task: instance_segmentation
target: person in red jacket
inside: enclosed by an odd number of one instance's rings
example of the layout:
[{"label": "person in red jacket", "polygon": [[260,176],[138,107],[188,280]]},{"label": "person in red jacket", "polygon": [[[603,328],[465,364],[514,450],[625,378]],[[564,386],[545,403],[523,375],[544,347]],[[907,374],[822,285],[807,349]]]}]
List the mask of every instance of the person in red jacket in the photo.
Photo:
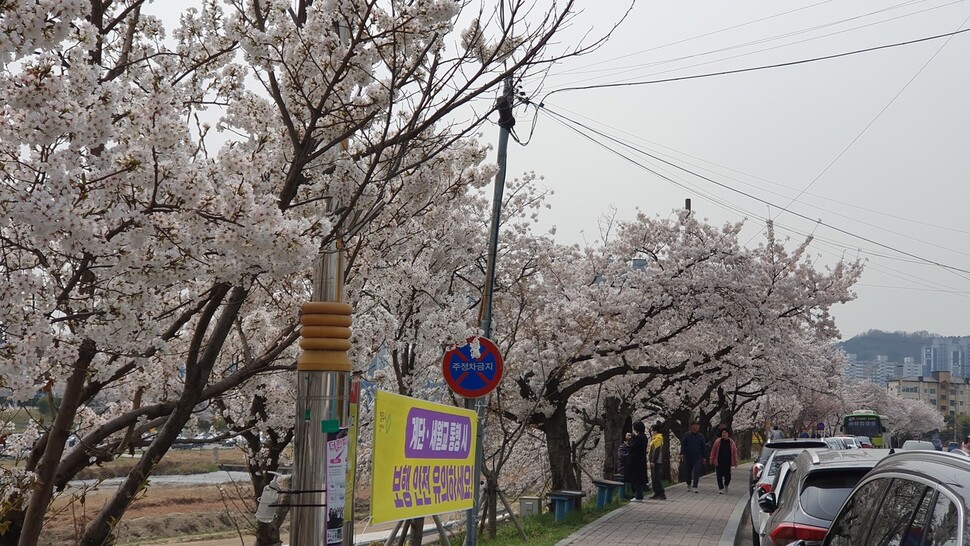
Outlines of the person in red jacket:
[{"label": "person in red jacket", "polygon": [[730,437],[730,433],[729,429],[725,428],[721,430],[721,436],[714,441],[709,459],[711,464],[715,466],[717,486],[720,494],[727,493],[731,479],[731,468],[738,466],[738,450],[735,442]]}]

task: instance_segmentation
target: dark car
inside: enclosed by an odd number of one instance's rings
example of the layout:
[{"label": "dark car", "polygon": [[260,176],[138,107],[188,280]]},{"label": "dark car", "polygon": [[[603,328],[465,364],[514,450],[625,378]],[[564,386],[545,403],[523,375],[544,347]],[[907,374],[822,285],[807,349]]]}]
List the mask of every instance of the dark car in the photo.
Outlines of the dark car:
[{"label": "dark car", "polygon": [[856,484],[883,458],[889,454],[889,450],[805,450],[791,463],[792,468],[784,477],[785,484],[777,484],[778,490],[763,495],[757,500],[762,510],[770,514],[761,531],[761,546],[775,546],[786,545],[798,540],[821,541],[841,506]]},{"label": "dark car", "polygon": [[[852,546],[868,544],[943,546],[962,546],[970,544],[970,473],[970,457],[946,452],[914,450],[897,452],[884,458],[857,484],[840,510],[821,544],[825,546]],[[813,543],[800,541],[803,546]]]},{"label": "dark car", "polygon": [[749,482],[749,490],[753,490],[760,477],[766,463],[773,452],[779,449],[787,449],[798,448],[802,449],[811,448],[827,448],[828,444],[823,440],[819,439],[799,438],[792,438],[790,439],[779,439],[771,440],[763,445],[758,457],[752,467],[752,471]]}]

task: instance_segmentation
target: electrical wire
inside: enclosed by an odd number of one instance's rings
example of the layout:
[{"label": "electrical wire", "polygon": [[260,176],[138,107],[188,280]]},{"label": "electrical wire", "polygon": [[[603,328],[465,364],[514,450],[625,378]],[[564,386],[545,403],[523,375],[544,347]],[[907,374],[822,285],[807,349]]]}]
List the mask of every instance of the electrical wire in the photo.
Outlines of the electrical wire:
[{"label": "electrical wire", "polygon": [[[614,67],[603,67],[613,61],[628,57],[633,54],[622,55],[616,58],[607,59],[597,63],[558,72],[555,76],[561,76],[603,73],[610,75],[616,75],[637,70],[705,56],[775,41],[825,28],[834,26],[857,19],[927,1],[928,0],[908,0],[908,1],[868,13],[796,30],[718,48],[671,58],[630,65]],[[833,35],[828,34],[760,50],[739,55],[743,56],[788,46]],[[640,54],[664,48],[666,45],[642,50]],[[904,17],[922,12],[922,10],[911,14],[905,14],[897,17]],[[578,80],[569,84],[580,83],[589,80]],[[690,40],[686,39],[672,43],[677,44]],[[832,34],[838,34],[852,29],[846,29]],[[598,68],[590,70],[582,70],[594,66]],[[877,21],[868,25],[878,24],[883,21]],[[934,9],[941,6],[926,9]],[[606,77],[602,75],[596,78]],[[958,2],[963,0],[953,0]]]},{"label": "electrical wire", "polygon": [[[651,168],[593,139],[589,139],[612,153],[683,189],[692,191],[697,195],[706,198],[709,202],[743,218],[756,221],[766,226],[770,221],[778,232],[796,235],[800,237],[812,237],[813,244],[818,251],[838,259],[843,259],[847,250],[857,250],[864,254],[894,261],[925,265],[925,261],[878,253],[870,249],[856,248],[846,244],[802,231],[768,219],[763,219],[749,211],[708,193],[693,185],[682,180],[678,180],[676,175],[663,174],[666,170],[661,167]],[[936,281],[929,280],[880,266],[871,259],[866,259],[867,268],[878,271],[887,276],[921,286],[923,290],[964,296],[970,298],[970,294],[959,289]],[[580,130],[557,118],[551,117],[550,119],[562,126],[587,138]],[[828,250],[820,247],[828,247],[834,250]]]},{"label": "electrical wire", "polygon": [[787,15],[808,9],[831,2],[833,0],[825,0],[811,5],[764,17],[736,25],[678,40],[664,44],[633,52],[622,55],[599,62],[579,66],[562,72],[559,74],[568,74],[580,70],[594,66],[601,66],[606,63],[631,57],[677,45],[698,39],[707,37],[726,32]]},{"label": "electrical wire", "polygon": [[[922,73],[926,68],[949,43],[953,39],[950,35],[920,68],[880,111],[876,115],[843,149],[819,174],[786,205],[785,210],[794,203],[809,189],[840,159],[845,155],[848,151],[888,109],[896,100]],[[970,19],[968,16],[961,24],[958,28],[958,31],[964,27]],[[782,213],[778,212],[775,217]]]},{"label": "electrical wire", "polygon": [[[865,17],[922,2],[927,0],[911,0],[904,3],[856,16],[800,30],[694,54],[625,67],[607,68],[586,72],[610,72],[599,76],[575,80],[564,84],[570,86],[589,81],[601,80],[608,77],[636,71],[643,68],[647,68],[738,49],[800,35]],[[688,65],[655,72],[641,77],[652,77],[678,71],[712,64],[784,48],[842,34],[869,27],[899,20],[963,2],[965,0],[953,0],[947,3],[900,15],[832,32],[777,45]]]},{"label": "electrical wire", "polygon": [[[805,202],[800,200],[801,205],[859,224],[869,227],[928,246],[969,257],[970,253],[945,246],[929,241],[917,238],[903,232],[895,231],[855,217]],[[788,208],[792,205],[803,192],[794,198],[784,194],[752,184],[730,176],[725,176],[695,164],[685,161],[684,163],[698,169],[716,174],[733,181],[783,199],[789,199]],[[651,151],[652,154],[674,160],[673,156],[668,155],[661,152]],[[799,189],[777,184],[793,191],[797,192]],[[625,146],[635,149],[628,141],[623,141]],[[758,236],[760,232],[751,237],[746,244]],[[575,113],[561,107],[556,107],[575,115]],[[779,214],[776,214],[772,220],[776,220]]]},{"label": "electrical wire", "polygon": [[[740,190],[649,153],[632,147],[622,141],[552,110],[543,105],[539,105],[540,109],[564,121],[578,134],[620,157],[650,172],[683,188],[681,184],[664,175],[656,170],[605,145],[595,138],[577,129],[579,127],[622,146],[633,149],[643,155],[733,192],[772,207],[781,208],[769,201],[747,192]],[[856,239],[916,260],[920,262],[936,266],[955,274],[966,280],[970,280],[970,270],[950,265],[909,252],[838,227],[818,219],[814,219],[795,211],[787,210],[788,214],[810,221]]]},{"label": "electrical wire", "polygon": [[[761,181],[794,192],[799,192],[798,188],[752,174],[678,150],[616,127],[561,106],[556,105],[557,109],[599,125],[616,133],[620,133],[633,139],[670,152],[675,155],[667,154],[657,150],[650,150],[655,154],[664,156],[702,170],[736,182],[740,184],[784,198],[790,198],[786,195],[724,173],[697,163],[677,158],[677,155],[755,180]],[[970,235],[970,230],[964,230],[905,217],[873,209],[805,191],[805,195],[821,200],[882,216],[894,220],[902,221],[922,226],[964,235]],[[818,206],[814,206],[801,201],[801,203],[825,212],[848,218],[864,225],[884,230],[885,228],[850,217]]]},{"label": "electrical wire", "polygon": [[779,63],[708,73],[689,75],[652,80],[599,84],[561,88],[551,91],[545,95],[540,103],[540,107],[553,94],[569,91],[631,87],[700,79],[787,67],[829,60],[866,53],[887,49],[906,46],[962,34],[970,31],[970,29],[963,29],[955,31],[901,42],[887,44],[829,55]]}]

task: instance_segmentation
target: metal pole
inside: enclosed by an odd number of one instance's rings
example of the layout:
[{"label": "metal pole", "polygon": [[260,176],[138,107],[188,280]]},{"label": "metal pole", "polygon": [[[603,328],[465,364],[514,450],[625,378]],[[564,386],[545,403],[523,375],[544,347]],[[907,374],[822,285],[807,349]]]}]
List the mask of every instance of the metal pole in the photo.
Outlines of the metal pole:
[{"label": "metal pole", "polygon": [[[489,338],[492,330],[492,296],[494,285],[495,265],[497,254],[498,236],[506,175],[508,141],[514,121],[512,114],[513,89],[511,76],[507,76],[504,83],[504,91],[498,102],[500,132],[497,153],[498,170],[496,174],[486,268],[486,275],[483,293],[481,320],[480,324],[484,337]],[[467,511],[465,545],[474,546],[477,541],[477,531],[476,520],[479,506],[480,479],[483,460],[483,448],[484,428],[482,423],[485,405],[483,398],[468,398],[466,402],[466,408],[475,410],[478,416],[479,424],[477,428],[477,446],[473,474],[473,507]]]},{"label": "metal pole", "polygon": [[[324,423],[336,423],[339,428],[347,425],[349,419],[350,363],[344,350],[342,359],[339,351],[305,350],[297,366],[298,389],[296,407],[294,469],[291,496],[291,530],[290,543],[294,546],[317,546],[326,544],[326,532],[327,514],[326,437],[323,431]],[[343,286],[343,258],[341,248],[334,242],[323,250],[314,273],[312,300],[316,302],[341,302]],[[315,354],[327,357],[322,360],[307,357]],[[335,316],[322,313],[316,316]]]}]

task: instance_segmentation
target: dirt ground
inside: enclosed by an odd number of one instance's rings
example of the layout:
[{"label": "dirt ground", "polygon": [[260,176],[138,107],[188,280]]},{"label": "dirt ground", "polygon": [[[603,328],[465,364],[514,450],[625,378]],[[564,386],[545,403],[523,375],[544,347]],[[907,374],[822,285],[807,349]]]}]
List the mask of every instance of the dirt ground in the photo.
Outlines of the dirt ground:
[{"label": "dirt ground", "polygon": [[[255,498],[250,481],[217,485],[150,485],[130,507],[118,526],[119,544],[141,545],[166,543],[166,539],[177,538],[233,535],[237,537],[254,525]],[[101,486],[101,488],[62,494],[54,501],[40,543],[74,545],[82,527],[95,516],[114,493],[115,486]],[[240,451],[226,449],[215,455],[211,450],[173,451],[166,458],[168,465],[186,469],[187,473],[195,471],[212,471],[218,463],[242,464],[244,457]],[[104,469],[105,477],[122,474],[133,461],[121,459]]]},{"label": "dirt ground", "polygon": [[[255,509],[251,491],[246,490],[247,484],[239,484],[238,488],[230,484],[222,486],[165,486],[149,487],[145,494],[131,506],[118,526],[118,536],[120,544],[144,544],[161,539],[175,538],[244,532],[253,525],[252,515]],[[71,502],[69,498],[61,498],[55,504],[51,520],[46,524],[42,543],[72,545],[84,524],[96,514],[113,493],[113,488],[109,491],[89,492]]]},{"label": "dirt ground", "polygon": [[[142,546],[184,544],[196,546],[248,546],[253,544],[252,530],[255,525],[256,496],[249,481],[217,485],[152,485],[134,502],[118,525],[118,546]],[[55,500],[40,540],[40,544],[63,545],[76,545],[82,527],[95,516],[114,493],[115,487],[102,487],[97,490],[64,494]],[[214,463],[211,451],[174,451],[165,457],[169,466],[206,471],[206,463]],[[218,463],[242,464],[244,460],[242,453],[223,449],[218,456]],[[115,467],[106,469],[108,475],[124,474],[125,466],[132,463],[119,460]],[[365,501],[358,499],[357,514],[366,514],[369,507]]]}]

